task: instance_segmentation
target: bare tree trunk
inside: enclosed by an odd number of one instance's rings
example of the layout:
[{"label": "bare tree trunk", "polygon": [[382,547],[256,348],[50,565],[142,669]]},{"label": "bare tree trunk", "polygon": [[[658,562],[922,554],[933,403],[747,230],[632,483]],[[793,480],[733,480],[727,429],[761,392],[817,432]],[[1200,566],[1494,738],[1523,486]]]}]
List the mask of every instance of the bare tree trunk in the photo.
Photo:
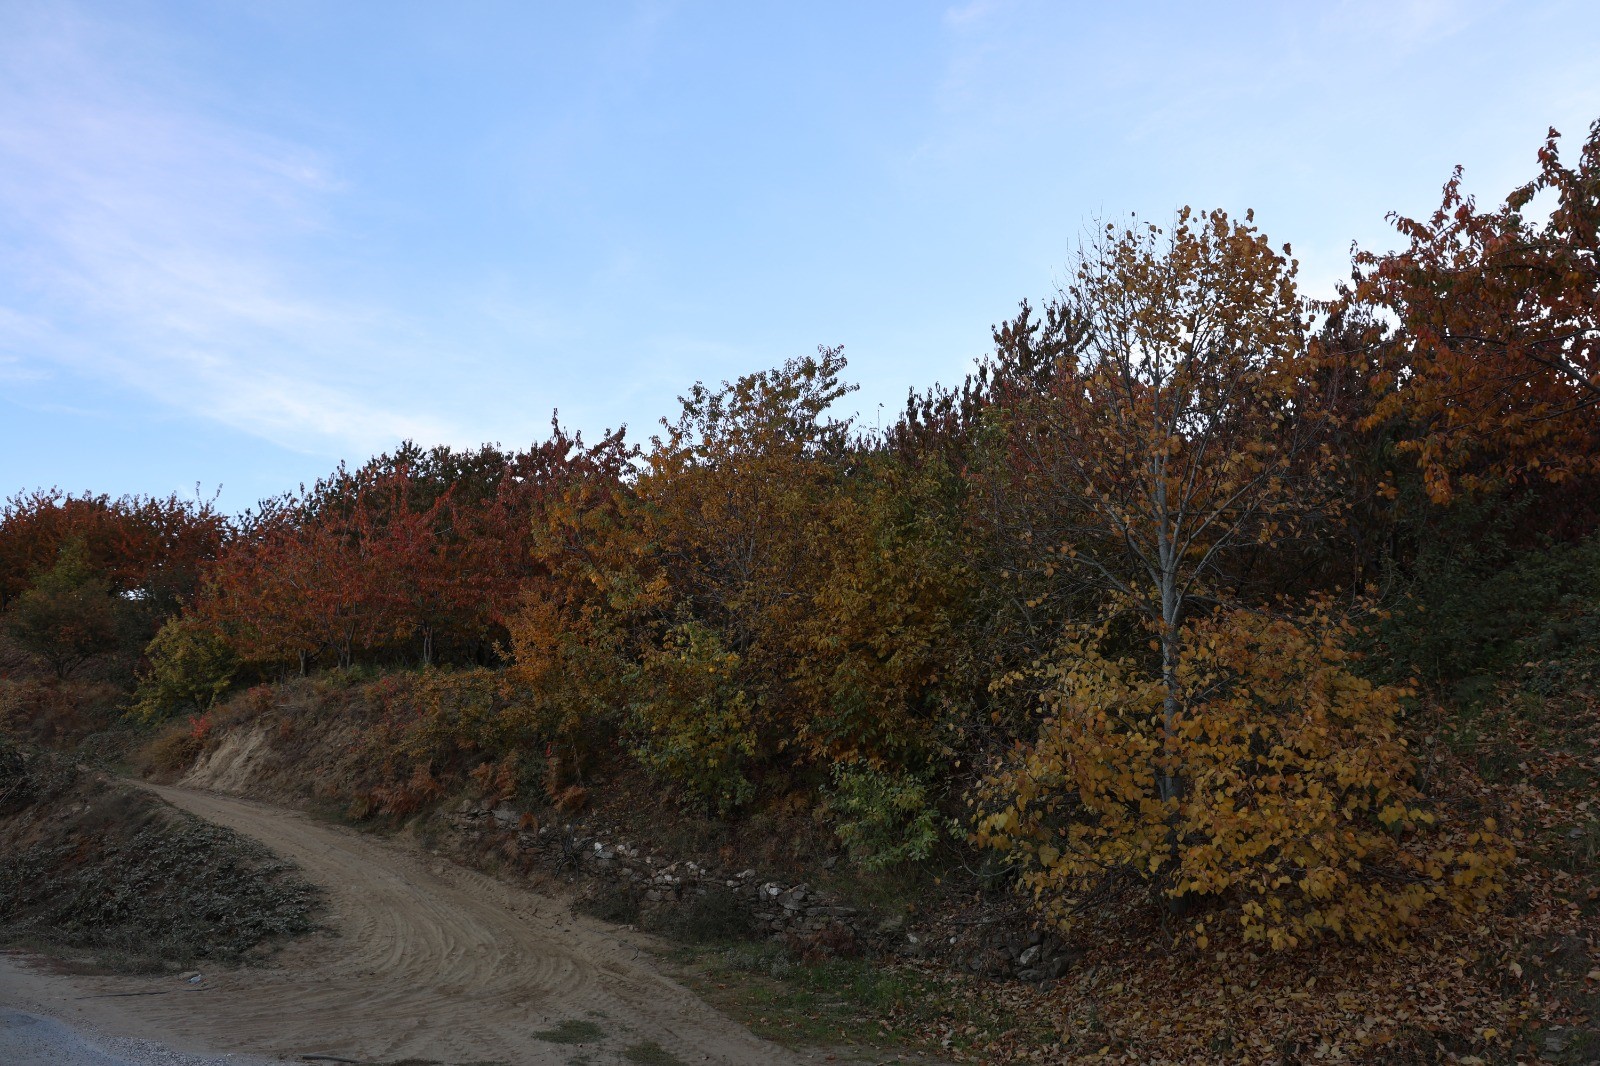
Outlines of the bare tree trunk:
[{"label": "bare tree trunk", "polygon": [[1158,460],[1153,471],[1155,486],[1154,496],[1158,523],[1156,552],[1159,569],[1159,587],[1161,618],[1160,645],[1164,689],[1163,714],[1162,763],[1158,777],[1158,790],[1162,801],[1174,801],[1182,792],[1181,770],[1178,758],[1176,728],[1181,703],[1178,677],[1183,600],[1178,583],[1178,571],[1182,561],[1167,496],[1165,461]]},{"label": "bare tree trunk", "polygon": [[1164,622],[1161,635],[1162,673],[1164,686],[1162,762],[1158,783],[1160,797],[1165,801],[1176,799],[1183,794],[1182,774],[1177,748],[1177,721],[1181,705],[1178,676],[1177,672],[1180,654],[1180,625],[1168,615],[1169,620]]},{"label": "bare tree trunk", "polygon": [[[1164,609],[1161,636],[1162,672],[1165,691],[1163,709],[1162,764],[1158,778],[1158,792],[1163,802],[1172,804],[1167,823],[1167,840],[1175,859],[1181,855],[1183,843],[1180,836],[1177,803],[1184,793],[1185,787],[1177,726],[1181,705],[1178,666],[1181,653],[1181,604],[1163,588]],[[1162,920],[1164,931],[1168,915],[1180,916],[1188,912],[1187,894],[1169,895]],[[1169,866],[1168,876],[1174,869]]]}]

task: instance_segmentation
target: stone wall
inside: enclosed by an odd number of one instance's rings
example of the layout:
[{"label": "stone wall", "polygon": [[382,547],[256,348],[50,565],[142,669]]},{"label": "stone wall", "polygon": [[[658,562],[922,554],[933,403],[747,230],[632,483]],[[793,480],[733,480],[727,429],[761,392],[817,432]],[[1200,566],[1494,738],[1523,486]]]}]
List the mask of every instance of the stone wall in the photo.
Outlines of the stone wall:
[{"label": "stone wall", "polygon": [[787,883],[761,877],[754,868],[735,871],[710,868],[690,860],[672,860],[622,841],[604,839],[577,826],[534,825],[521,811],[507,805],[488,809],[469,800],[461,802],[454,817],[455,827],[469,834],[499,834],[514,842],[519,852],[530,853],[544,867],[638,890],[645,910],[669,909],[681,905],[692,896],[713,892],[728,893],[745,910],[758,930],[774,939],[831,937],[837,941],[864,944],[882,939],[895,931],[830,894],[803,883]]},{"label": "stone wall", "polygon": [[789,883],[765,877],[752,867],[736,871],[665,856],[579,825],[543,825],[509,804],[491,808],[471,800],[462,800],[451,817],[452,825],[476,844],[499,843],[550,871],[636,892],[642,911],[661,912],[684,906],[695,897],[716,893],[744,910],[760,935],[796,946],[815,944],[833,948],[861,949],[938,960],[981,977],[1044,983],[1060,979],[1077,958],[1057,937],[1022,915],[985,917],[966,923],[909,924],[904,915],[877,915],[849,905],[835,895],[803,883]]}]

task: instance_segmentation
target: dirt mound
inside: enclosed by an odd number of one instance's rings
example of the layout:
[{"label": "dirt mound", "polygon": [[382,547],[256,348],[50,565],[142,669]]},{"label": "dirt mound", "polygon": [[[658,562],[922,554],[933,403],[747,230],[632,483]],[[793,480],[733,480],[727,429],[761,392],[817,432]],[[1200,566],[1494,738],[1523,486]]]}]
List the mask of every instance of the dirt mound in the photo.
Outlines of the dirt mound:
[{"label": "dirt mound", "polygon": [[81,769],[57,754],[24,752],[7,744],[0,748],[0,939],[91,956],[98,963],[122,969],[178,969],[203,959],[233,961],[260,956],[279,941],[311,930],[315,891],[286,863],[233,832],[172,809],[147,792]]}]

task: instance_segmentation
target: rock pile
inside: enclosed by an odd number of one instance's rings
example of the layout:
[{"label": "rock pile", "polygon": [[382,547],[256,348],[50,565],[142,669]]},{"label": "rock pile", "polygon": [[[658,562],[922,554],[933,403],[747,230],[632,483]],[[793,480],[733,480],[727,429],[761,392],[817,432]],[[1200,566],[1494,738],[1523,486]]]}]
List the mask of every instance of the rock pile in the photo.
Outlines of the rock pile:
[{"label": "rock pile", "polygon": [[976,975],[998,979],[1009,978],[1031,983],[1041,983],[1061,979],[1077,961],[1077,955],[1051,934],[1037,927],[1022,929],[1009,928],[997,922],[995,927],[972,935],[968,950],[959,953],[955,961],[961,969]]}]

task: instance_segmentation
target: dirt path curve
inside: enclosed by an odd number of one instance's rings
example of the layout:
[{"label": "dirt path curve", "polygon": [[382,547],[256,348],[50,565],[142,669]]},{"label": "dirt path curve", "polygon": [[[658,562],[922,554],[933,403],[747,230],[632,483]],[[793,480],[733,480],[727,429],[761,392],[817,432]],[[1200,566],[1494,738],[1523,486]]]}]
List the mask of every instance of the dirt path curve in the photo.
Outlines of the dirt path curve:
[{"label": "dirt path curve", "polygon": [[[684,1063],[783,1064],[802,1060],[757,1038],[654,969],[648,956],[604,925],[572,915],[563,904],[391,842],[313,820],[300,813],[244,799],[182,788],[158,787],[153,790],[179,808],[255,839],[290,860],[327,893],[329,937],[313,935],[287,947],[268,967],[207,973],[202,986],[192,990],[172,978],[36,977],[72,985],[74,1018],[102,1030],[211,1051],[298,1058],[310,1052],[369,1063],[417,1059],[446,1063],[554,1064],[653,1061],[640,1046],[652,1042]],[[590,1030],[581,1046],[538,1038],[563,1023]],[[18,996],[14,966],[0,989]]]}]

